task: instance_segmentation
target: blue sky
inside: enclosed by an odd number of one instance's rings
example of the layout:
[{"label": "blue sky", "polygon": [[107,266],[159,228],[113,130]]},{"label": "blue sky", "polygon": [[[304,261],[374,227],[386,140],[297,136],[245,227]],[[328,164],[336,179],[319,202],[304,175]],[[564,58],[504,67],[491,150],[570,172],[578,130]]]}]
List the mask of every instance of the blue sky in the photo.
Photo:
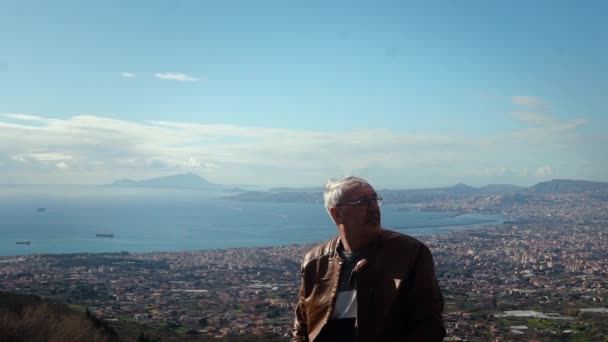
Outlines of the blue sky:
[{"label": "blue sky", "polygon": [[604,1],[567,2],[535,1],[348,2],[344,1],[101,1],[4,1],[0,3],[0,183],[102,183],[125,177],[137,179],[191,171],[218,183],[242,183],[266,185],[320,185],[329,177],[358,173],[383,186],[400,187],[442,186],[462,182],[476,186],[492,183],[530,184],[556,178],[607,180],[608,112],[604,94],[608,93],[608,4]]}]

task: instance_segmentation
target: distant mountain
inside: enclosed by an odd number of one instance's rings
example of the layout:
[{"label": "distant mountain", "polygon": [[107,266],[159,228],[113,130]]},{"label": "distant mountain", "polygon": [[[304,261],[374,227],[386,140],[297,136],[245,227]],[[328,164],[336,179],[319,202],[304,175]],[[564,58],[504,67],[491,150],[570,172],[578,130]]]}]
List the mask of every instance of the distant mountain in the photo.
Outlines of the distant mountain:
[{"label": "distant mountain", "polygon": [[608,191],[608,182],[600,182],[580,180],[552,180],[539,183],[527,189],[527,192],[542,194],[552,194],[575,193],[603,191]]},{"label": "distant mountain", "polygon": [[109,186],[116,187],[127,187],[148,188],[179,189],[206,189],[219,187],[219,185],[211,183],[202,177],[192,173],[183,173],[185,174],[180,174],[137,181],[129,179],[122,179],[114,182]]},{"label": "distant mountain", "polygon": [[286,192],[271,192],[253,191],[249,191],[230,196],[224,197],[224,199],[248,202],[307,202],[312,203],[319,202],[323,202],[323,192],[294,192],[290,191]]},{"label": "distant mountain", "polygon": [[473,194],[477,192],[477,189],[463,184],[458,184],[451,187],[420,189],[413,189],[399,190],[383,189],[379,191],[381,195],[386,203],[419,203],[440,200],[446,200],[450,198],[455,198]]},{"label": "distant mountain", "polygon": [[527,188],[520,188],[519,190],[505,193],[501,197],[499,202],[503,205],[514,205],[512,204],[524,205],[532,203],[541,203],[551,196],[546,196],[550,195],[579,194],[602,201],[608,201],[608,183],[604,182],[600,182],[577,180],[553,180],[539,183]]},{"label": "distant mountain", "polygon": [[276,188],[272,188],[267,191],[270,192],[293,192],[312,193],[324,192],[324,187],[310,187],[298,188],[282,187],[278,187]]},{"label": "distant mountain", "polygon": [[446,192],[454,194],[468,194],[477,193],[478,189],[463,183],[459,183],[455,185],[444,189]]},{"label": "distant mountain", "polygon": [[526,188],[509,184],[489,184],[479,188],[480,191],[484,193],[508,193],[518,191]]},{"label": "distant mountain", "polygon": [[[507,184],[491,184],[478,188],[461,183],[448,187],[420,189],[406,189],[402,190],[382,189],[378,191],[386,203],[421,203],[456,199],[474,195],[484,196],[489,195],[501,195],[504,202],[525,203],[530,200],[531,196],[542,194],[585,193],[593,197],[604,201],[608,200],[608,183],[602,182],[567,180],[553,180],[540,183],[528,188]],[[322,202],[323,188],[274,188],[267,192],[244,192],[233,196],[225,197],[226,199],[244,201],[281,202]]]},{"label": "distant mountain", "polygon": [[121,179],[116,181],[115,181],[110,185],[114,186],[131,187],[133,187],[138,186],[138,182],[135,181],[130,179]]},{"label": "distant mountain", "polygon": [[[461,183],[459,183],[453,186],[440,188],[399,190],[383,189],[378,191],[387,203],[418,203],[455,198],[476,194],[500,194],[512,192],[520,187],[512,185],[489,185],[480,189]],[[274,188],[266,192],[257,191],[253,192],[245,192],[234,196],[224,197],[227,199],[240,201],[289,202],[323,202],[323,189],[319,187],[313,187],[311,188]]]}]

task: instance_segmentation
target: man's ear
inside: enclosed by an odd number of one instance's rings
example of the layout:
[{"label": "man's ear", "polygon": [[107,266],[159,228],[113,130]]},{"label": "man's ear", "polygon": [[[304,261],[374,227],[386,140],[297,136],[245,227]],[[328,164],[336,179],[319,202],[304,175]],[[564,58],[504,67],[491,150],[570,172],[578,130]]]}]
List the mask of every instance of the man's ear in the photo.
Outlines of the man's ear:
[{"label": "man's ear", "polygon": [[333,207],[329,209],[329,212],[332,218],[336,224],[341,224],[342,222],[342,216],[340,211],[337,207]]}]

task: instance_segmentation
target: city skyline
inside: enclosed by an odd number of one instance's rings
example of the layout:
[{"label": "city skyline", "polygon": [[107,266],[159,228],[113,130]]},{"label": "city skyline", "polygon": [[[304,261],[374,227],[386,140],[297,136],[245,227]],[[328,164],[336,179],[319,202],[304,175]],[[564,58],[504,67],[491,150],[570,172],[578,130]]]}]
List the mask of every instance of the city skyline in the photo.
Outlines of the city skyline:
[{"label": "city skyline", "polygon": [[607,180],[608,157],[602,148],[608,143],[606,108],[602,89],[608,89],[608,49],[601,43],[608,34],[608,24],[602,19],[608,5],[599,1],[586,2],[585,6],[544,1],[501,4],[476,1],[423,4],[384,2],[380,4],[309,2],[305,4],[278,2],[154,2],[103,5],[61,1],[53,3],[4,3],[0,15],[0,175],[3,184],[104,184],[124,177],[138,180],[187,172],[196,173],[215,183],[272,186],[321,186],[328,178],[349,174],[363,175],[380,188],[417,188],[448,186],[461,182],[475,187],[498,182],[526,186],[553,179]]}]

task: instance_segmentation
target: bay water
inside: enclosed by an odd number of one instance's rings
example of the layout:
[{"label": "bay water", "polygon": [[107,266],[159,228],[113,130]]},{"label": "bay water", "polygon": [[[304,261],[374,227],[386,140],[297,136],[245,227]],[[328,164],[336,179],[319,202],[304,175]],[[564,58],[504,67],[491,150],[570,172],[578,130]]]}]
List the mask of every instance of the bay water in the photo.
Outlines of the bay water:
[{"label": "bay water", "polygon": [[[127,252],[168,252],[172,251],[275,246],[319,242],[336,235],[337,230],[323,207],[322,199],[317,203],[238,202],[221,198],[231,195],[222,191],[147,189],[129,189],[102,187],[13,186],[1,186],[0,191],[0,255],[6,256],[36,253]],[[399,211],[397,206],[386,203],[382,208],[382,226],[414,236],[429,234],[438,234],[502,222],[501,215],[462,214],[421,211],[414,208]],[[113,238],[96,236],[97,234],[112,234]],[[30,244],[16,244],[28,240]]]}]

